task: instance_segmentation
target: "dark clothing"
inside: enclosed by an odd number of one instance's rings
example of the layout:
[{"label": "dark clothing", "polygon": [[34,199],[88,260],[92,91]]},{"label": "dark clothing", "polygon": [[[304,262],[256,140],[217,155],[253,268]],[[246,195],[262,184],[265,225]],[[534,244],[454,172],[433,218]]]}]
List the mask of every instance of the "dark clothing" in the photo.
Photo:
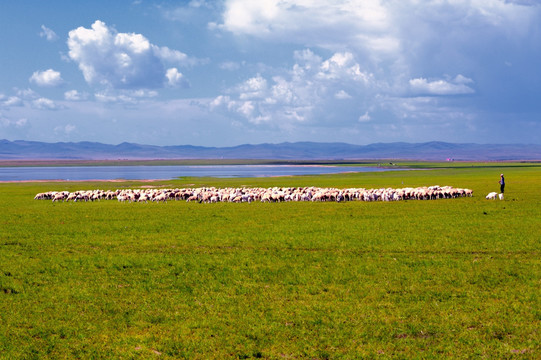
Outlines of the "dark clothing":
[{"label": "dark clothing", "polygon": [[503,193],[504,193],[505,183],[505,182],[503,175],[500,179],[499,184],[500,182],[500,192]]}]

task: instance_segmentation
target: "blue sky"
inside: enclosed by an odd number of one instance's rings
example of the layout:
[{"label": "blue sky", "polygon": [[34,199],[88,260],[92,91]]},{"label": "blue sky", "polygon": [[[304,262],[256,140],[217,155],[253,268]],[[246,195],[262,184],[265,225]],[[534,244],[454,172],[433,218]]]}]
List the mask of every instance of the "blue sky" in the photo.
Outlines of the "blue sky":
[{"label": "blue sky", "polygon": [[485,143],[541,143],[541,2],[533,0],[347,0],[99,1],[86,2],[62,1],[4,1],[0,3],[0,139],[47,141],[95,141],[113,144],[124,142],[161,145],[187,144],[209,146],[307,141],[355,143],[447,141]]}]

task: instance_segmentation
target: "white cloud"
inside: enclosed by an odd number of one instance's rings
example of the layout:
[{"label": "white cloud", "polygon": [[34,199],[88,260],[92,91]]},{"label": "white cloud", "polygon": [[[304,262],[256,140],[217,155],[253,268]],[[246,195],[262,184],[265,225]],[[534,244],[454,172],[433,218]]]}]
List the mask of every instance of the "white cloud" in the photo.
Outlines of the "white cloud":
[{"label": "white cloud", "polygon": [[165,62],[177,64],[184,64],[188,65],[188,64],[192,65],[196,63],[196,59],[191,59],[185,54],[177,50],[173,50],[166,47],[158,47],[152,44],[152,50],[155,56],[156,56]]},{"label": "white cloud", "polygon": [[336,53],[329,59],[323,62],[320,67],[320,70],[317,75],[320,78],[330,80],[349,78],[355,80],[360,80],[366,83],[371,82],[372,74],[365,73],[360,70],[360,65],[355,62],[353,53],[348,52]]},{"label": "white cloud", "polygon": [[85,100],[88,98],[88,94],[86,93],[81,93],[76,90],[69,90],[64,93],[64,97],[66,100],[73,101],[78,101]]},{"label": "white cloud", "polygon": [[154,90],[138,89],[139,90],[124,91],[122,92],[127,93],[136,98],[153,98],[157,96],[158,96],[158,92]]},{"label": "white cloud", "polygon": [[339,91],[334,94],[336,95],[334,95],[336,99],[342,99],[340,100],[350,99],[353,97],[347,93],[347,92],[343,90],[339,90]]},{"label": "white cloud", "polygon": [[230,97],[228,96],[220,95],[211,101],[209,105],[211,110],[221,107],[221,106],[229,104],[231,101]]},{"label": "white cloud", "polygon": [[57,110],[62,108],[62,107],[58,105],[53,101],[49,99],[42,97],[32,101],[32,107],[33,107],[40,110]]},{"label": "white cloud", "polygon": [[402,50],[402,41],[404,36],[409,37],[410,33],[406,31],[407,27],[432,26],[438,27],[449,20],[459,21],[461,25],[473,25],[483,23],[498,26],[514,23],[520,26],[521,19],[532,19],[531,6],[536,2],[532,0],[466,0],[438,1],[398,0],[277,0],[257,1],[247,0],[225,0],[222,23],[216,26],[238,35],[248,35],[271,40],[282,41],[285,37],[291,42],[323,47],[335,50],[343,48],[345,44],[354,45],[357,39],[357,46],[373,51],[393,52]]},{"label": "white cloud", "polygon": [[108,89],[94,93],[94,97],[97,101],[107,103],[134,104],[136,104],[147,99],[154,98],[158,96],[158,92],[154,90],[143,89],[129,90],[115,90]]},{"label": "white cloud", "polygon": [[454,78],[454,82],[457,84],[469,84],[474,82],[473,80],[464,76],[460,74],[459,74]]},{"label": "white cloud", "polygon": [[65,135],[69,135],[76,130],[76,126],[72,124],[66,124],[68,125],[61,126],[57,126],[54,128],[54,132],[57,134]]},{"label": "white cloud", "polygon": [[320,66],[322,61],[322,58],[314,53],[309,49],[305,49],[301,51],[294,51],[294,58],[297,62],[297,66],[301,67],[307,70],[311,70]]},{"label": "white cloud", "polygon": [[2,105],[6,107],[15,106],[22,106],[23,104],[23,102],[21,98],[16,96],[11,96],[1,102]]},{"label": "white cloud", "polygon": [[35,99],[39,97],[39,95],[33,90],[29,88],[27,89],[17,89],[17,95],[22,98],[26,100],[31,99]]},{"label": "white cloud", "polygon": [[64,82],[61,76],[60,72],[56,71],[52,69],[49,69],[44,71],[37,71],[33,73],[29,80],[30,82],[34,83],[39,86],[48,87],[55,87],[60,85]]},{"label": "white cloud", "polygon": [[440,79],[427,79],[422,77],[411,79],[402,77],[397,80],[389,80],[379,72],[379,80],[374,73],[364,70],[353,52],[336,52],[324,58],[310,50],[294,51],[295,62],[289,70],[278,69],[273,77],[260,73],[229,89],[226,93],[215,98],[209,105],[209,109],[214,112],[226,112],[233,121],[242,122],[248,128],[271,130],[275,129],[285,134],[304,133],[312,131],[347,132],[350,138],[355,131],[363,133],[368,142],[370,133],[390,139],[398,139],[402,136],[418,138],[419,134],[412,130],[408,134],[405,129],[423,128],[424,121],[435,121],[432,125],[425,127],[432,129],[438,125],[456,124],[458,120],[469,121],[473,118],[464,110],[458,110],[445,103],[445,95],[460,95],[474,93],[474,80],[461,74],[451,77],[445,76]]},{"label": "white cloud", "polygon": [[250,101],[244,101],[246,102],[242,102],[240,106],[237,109],[238,112],[245,116],[245,117],[250,119],[251,118],[255,108],[254,107],[253,103]]},{"label": "white cloud", "polygon": [[186,83],[182,73],[179,72],[177,68],[171,68],[166,71],[167,84],[172,87],[176,87],[178,86]]},{"label": "white cloud", "polygon": [[371,119],[371,117],[367,111],[366,113],[360,116],[358,120],[360,122],[369,122]]},{"label": "white cloud", "polygon": [[19,128],[23,127],[27,125],[28,121],[26,118],[23,118],[16,120],[14,123],[15,126]]},{"label": "white cloud", "polygon": [[[174,73],[168,73],[171,69],[166,68],[166,64],[186,65],[195,62],[185,54],[179,51],[153,45],[142,34],[128,33],[120,33],[109,27],[102,21],[96,20],[89,29],[81,27],[69,32],[68,45],[70,58],[77,63],[86,81],[91,85],[99,84],[118,89],[131,89],[144,88],[148,89],[159,88],[171,84],[171,77]],[[173,80],[178,81],[178,74]]]},{"label": "white cloud", "polygon": [[474,90],[466,84],[474,82],[472,80],[461,75],[457,75],[451,82],[444,80],[437,80],[429,81],[424,78],[417,78],[409,80],[410,87],[413,92],[417,94],[428,95],[458,95],[474,93]]},{"label": "white cloud", "polygon": [[46,27],[45,25],[41,25],[41,29],[43,30],[39,33],[40,37],[45,37],[47,41],[56,41],[58,38],[57,34],[52,30]]},{"label": "white cloud", "polygon": [[0,113],[0,125],[5,128],[9,127],[19,129],[23,128],[28,124],[28,120],[25,118],[20,118],[16,120],[14,120],[4,117]]},{"label": "white cloud", "polygon": [[[269,79],[260,74],[250,78],[228,91],[229,95],[221,95],[215,98],[210,104],[210,110],[224,109],[230,111],[232,115],[239,114],[248,122],[258,125],[265,124],[285,129],[292,129],[292,124],[320,122],[347,121],[339,117],[343,109],[336,102],[358,96],[370,86],[376,86],[372,83],[372,75],[362,72],[352,53],[336,53],[324,60],[309,49],[293,53],[296,62],[288,72],[273,76]],[[360,116],[356,115],[354,121]]]},{"label": "white cloud", "polygon": [[386,5],[378,0],[276,0],[262,1],[240,0],[226,0],[223,16],[223,23],[217,27],[238,35],[248,35],[273,41],[282,41],[285,37],[290,42],[305,45],[321,47],[335,51],[345,49],[347,44],[375,51],[384,51],[395,50],[399,41],[394,39],[392,15]]},{"label": "white cloud", "polygon": [[[400,91],[409,88],[408,79],[413,78],[412,74],[437,74],[466,72],[463,66],[483,68],[492,54],[485,53],[489,47],[479,44],[507,42],[512,45],[508,54],[516,54],[517,39],[531,37],[539,32],[538,25],[541,6],[533,6],[530,0],[448,0],[427,1],[409,0],[274,0],[262,1],[240,0],[225,0],[221,21],[214,28],[242,37],[244,43],[265,41],[269,46],[286,43],[314,49],[324,49],[336,54],[352,54],[361,68],[344,67],[339,61],[348,59],[329,59],[328,70],[322,69],[321,76],[335,76],[335,68],[349,71],[359,77],[367,76],[366,81],[374,80]],[[469,86],[451,86],[444,91],[444,84],[432,84],[445,92],[466,92]]]},{"label": "white cloud", "polygon": [[239,98],[242,100],[244,100],[263,97],[267,90],[267,82],[264,78],[259,75],[249,79],[239,86],[238,89],[241,92]]},{"label": "white cloud", "polygon": [[94,94],[95,99],[100,102],[107,103],[133,103],[131,104],[136,103],[136,100],[132,97],[122,93],[118,94],[114,94],[110,92],[104,91],[102,92],[98,92]]}]

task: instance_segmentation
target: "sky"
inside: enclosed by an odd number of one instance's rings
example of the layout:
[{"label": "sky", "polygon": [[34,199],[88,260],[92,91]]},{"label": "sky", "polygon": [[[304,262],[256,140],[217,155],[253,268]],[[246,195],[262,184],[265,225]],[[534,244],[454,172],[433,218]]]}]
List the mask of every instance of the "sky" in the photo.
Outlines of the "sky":
[{"label": "sky", "polygon": [[541,144],[541,0],[286,0],[86,1],[0,1],[0,139],[54,142],[76,142],[85,141],[119,144],[123,142],[157,145],[227,146],[304,141],[341,142],[362,145],[374,143],[442,141],[460,143],[508,143]]}]

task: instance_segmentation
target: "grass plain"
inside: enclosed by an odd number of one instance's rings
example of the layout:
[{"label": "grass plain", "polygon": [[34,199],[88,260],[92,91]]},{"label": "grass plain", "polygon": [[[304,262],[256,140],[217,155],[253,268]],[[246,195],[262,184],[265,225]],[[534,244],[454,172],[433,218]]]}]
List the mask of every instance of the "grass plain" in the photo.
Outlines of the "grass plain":
[{"label": "grass plain", "polygon": [[[431,164],[434,170],[242,179],[186,178],[151,183],[127,182],[0,183],[0,359],[106,358],[117,359],[147,358],[178,359],[271,358],[275,359],[378,358],[540,358],[541,320],[541,164],[512,163],[464,164]],[[405,187],[437,184],[474,189],[474,197],[446,200],[393,202],[204,204],[180,202],[132,204],[109,201],[82,203],[56,203],[33,200],[35,193],[52,190],[107,189],[146,186],[184,187],[201,186],[246,186]],[[499,172],[507,174],[506,201],[489,201],[483,196],[498,189]]]}]

